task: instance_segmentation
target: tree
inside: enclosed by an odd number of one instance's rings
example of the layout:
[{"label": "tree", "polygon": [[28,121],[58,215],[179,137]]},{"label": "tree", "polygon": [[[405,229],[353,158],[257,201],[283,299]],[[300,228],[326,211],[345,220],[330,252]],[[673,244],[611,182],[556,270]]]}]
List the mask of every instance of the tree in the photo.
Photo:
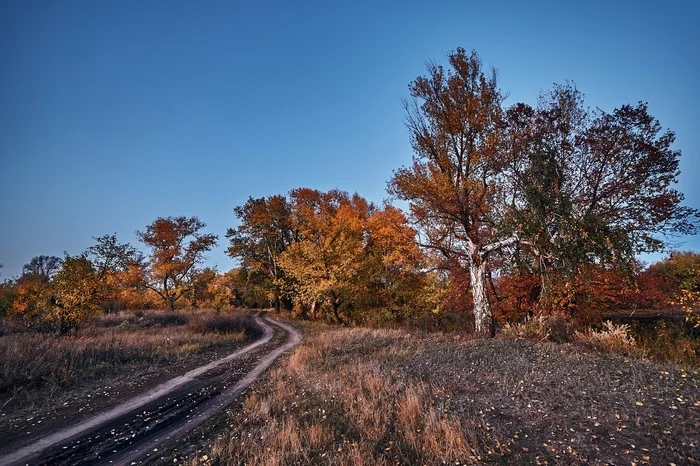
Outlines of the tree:
[{"label": "tree", "polygon": [[3,318],[8,315],[11,311],[14,302],[17,296],[17,290],[15,284],[10,280],[4,280],[0,285],[0,318]]},{"label": "tree", "polygon": [[37,275],[31,274],[27,274],[14,285],[14,295],[9,304],[8,316],[15,318],[22,322],[25,326],[31,329],[36,329],[45,322],[45,316],[47,311],[51,305],[51,298],[50,283],[46,283]]},{"label": "tree", "polygon": [[212,307],[218,311],[221,311],[222,309],[232,307],[238,304],[234,282],[231,275],[237,272],[235,269],[226,273],[217,274],[207,285],[207,291],[212,297]]},{"label": "tree", "polygon": [[196,266],[203,262],[205,253],[213,248],[217,241],[217,236],[213,234],[201,234],[200,232],[206,225],[196,217],[187,218],[183,216],[178,217],[158,218],[142,232],[137,231],[136,236],[151,250],[149,260],[144,269],[144,281],[147,287],[155,292],[166,304],[170,310],[174,312],[176,302],[187,292],[191,290],[190,280],[196,270]]},{"label": "tree", "polygon": [[54,325],[59,334],[66,334],[73,330],[91,316],[98,310],[103,288],[102,281],[91,261],[84,255],[74,257],[66,255],[64,259],[62,268],[51,283],[51,290],[50,305],[45,318]]},{"label": "tree", "polygon": [[99,300],[106,311],[118,309],[123,304],[120,295],[131,292],[134,287],[139,288],[141,284],[138,278],[138,271],[143,268],[144,256],[128,243],[119,243],[115,235],[104,235],[95,239],[96,243],[88,248],[84,255],[92,264],[99,284]]},{"label": "tree", "polygon": [[103,288],[102,282],[91,262],[83,253],[78,256],[67,256],[61,261],[62,267],[49,283],[45,281],[45,276],[34,273],[27,274],[16,284],[16,294],[12,303],[10,315],[19,319],[30,328],[50,327],[62,336],[72,331],[84,322],[98,310]]},{"label": "tree", "polygon": [[134,247],[127,243],[119,243],[117,239],[116,235],[104,235],[94,239],[96,243],[88,248],[85,255],[92,263],[98,276],[103,278],[110,274],[114,274],[127,271],[130,265],[141,260],[142,256]]},{"label": "tree", "polygon": [[294,189],[290,194],[292,208],[293,226],[300,238],[286,249],[279,259],[279,265],[290,280],[294,296],[302,305],[311,307],[311,313],[315,314],[317,306],[329,306],[333,320],[340,323],[346,320],[340,313],[341,306],[352,301],[362,291],[361,272],[366,256],[364,245],[364,223],[374,207],[358,195],[351,197],[346,193],[335,190],[326,193],[306,188]]},{"label": "tree", "polygon": [[205,268],[195,270],[192,274],[189,281],[190,289],[185,295],[186,298],[193,307],[212,304],[214,300],[214,295],[210,290],[209,286],[218,276],[216,269],[205,267]]},{"label": "tree", "polygon": [[265,198],[249,198],[245,204],[234,208],[235,215],[241,222],[237,228],[228,229],[226,236],[230,243],[227,254],[233,258],[238,258],[250,279],[258,284],[268,295],[275,308],[279,312],[282,302],[283,289],[281,285],[284,281],[278,262],[280,256],[293,242],[295,238],[291,223],[291,211],[286,197],[282,195],[276,195]]},{"label": "tree", "polygon": [[326,192],[305,188],[291,190],[288,199],[284,194],[250,200],[234,210],[242,224],[226,233],[230,243],[228,254],[241,260],[241,268],[213,281],[221,307],[231,301],[253,305],[268,301],[279,307],[284,301],[303,315],[314,318],[323,317],[339,322],[354,320],[359,314],[354,311],[387,311],[395,316],[421,287],[420,269],[423,257],[415,242],[415,233],[400,210],[387,205],[380,210],[357,194],[352,196],[337,190]]},{"label": "tree", "polygon": [[22,275],[26,277],[30,275],[38,277],[42,282],[47,283],[51,281],[51,280],[61,268],[62,262],[60,258],[55,256],[48,256],[42,255],[32,258],[30,262],[24,265],[22,271]]},{"label": "tree", "polygon": [[425,263],[424,257],[415,241],[416,231],[408,225],[408,221],[401,210],[387,204],[383,208],[374,210],[368,217],[364,226],[366,240],[365,249],[366,257],[361,276],[366,283],[359,301],[362,307],[368,307],[394,320],[402,319],[424,308],[419,302],[422,298],[421,294],[425,291],[426,275],[423,270]]},{"label": "tree", "polygon": [[571,84],[556,87],[542,96],[536,109],[520,103],[508,111],[509,139],[507,143],[515,177],[523,187],[513,204],[519,222],[537,231],[526,232],[541,252],[559,260],[559,268],[574,268],[578,263],[594,260],[599,264],[619,262],[632,265],[636,253],[662,251],[668,239],[676,234],[695,234],[699,211],[682,205],[683,195],[672,187],[677,178],[680,152],[671,148],[676,136],[670,131],[663,131],[659,122],[649,114],[647,104],[624,105],[610,113],[599,110],[592,111],[585,107],[581,93]]},{"label": "tree", "polygon": [[683,252],[677,251],[671,253],[669,257],[649,267],[649,271],[659,274],[669,282],[672,290],[671,295],[671,303],[687,313],[686,320],[692,323],[695,328],[700,328],[700,254],[695,252],[687,251]]},{"label": "tree", "polygon": [[428,64],[428,77],[418,77],[409,87],[413,102],[405,102],[408,127],[414,152],[413,165],[396,171],[389,185],[389,191],[400,199],[409,201],[411,214],[421,229],[423,246],[440,251],[447,261],[457,261],[469,270],[474,309],[476,332],[481,335],[494,335],[494,322],[487,295],[486,277],[488,256],[493,252],[517,241],[516,236],[498,237],[497,223],[503,212],[495,207],[502,202],[503,170],[506,160],[500,149],[502,112],[501,104],[503,99],[498,87],[495,71],[487,76],[482,70],[482,65],[477,53],[467,55],[464,49],[459,49],[449,55],[451,70],[446,73],[441,65]]},{"label": "tree", "polygon": [[427,77],[418,77],[410,86],[413,103],[406,103],[408,127],[414,152],[413,166],[396,170],[389,186],[391,194],[410,202],[411,215],[421,229],[423,246],[439,251],[448,262],[459,263],[469,270],[477,334],[488,336],[495,332],[487,291],[488,260],[500,253],[504,264],[523,263],[538,274],[550,269],[578,273],[580,265],[631,264],[636,253],[661,250],[668,235],[696,233],[698,211],[681,205],[683,195],[671,187],[678,174],[679,151],[671,149],[675,137],[671,131],[662,132],[659,122],[648,114],[646,104],[624,105],[611,113],[587,111],[582,97],[572,85],[558,86],[543,96],[537,109],[520,103],[504,111],[495,72],[485,75],[478,55],[459,49],[449,55],[451,71],[430,63]]},{"label": "tree", "polygon": [[246,306],[251,307],[255,300],[250,298],[248,295],[249,290],[246,289],[247,279],[242,275],[246,275],[239,269],[233,269],[225,273],[218,274],[208,283],[208,292],[212,297],[212,306],[218,311],[228,308],[232,308],[236,306]]}]

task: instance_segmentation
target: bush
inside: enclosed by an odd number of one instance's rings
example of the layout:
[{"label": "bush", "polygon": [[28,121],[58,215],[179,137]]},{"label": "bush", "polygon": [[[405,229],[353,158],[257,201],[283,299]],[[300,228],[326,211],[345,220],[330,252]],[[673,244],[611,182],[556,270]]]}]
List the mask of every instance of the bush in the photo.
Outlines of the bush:
[{"label": "bush", "polygon": [[697,329],[693,327],[692,322],[684,322],[660,321],[651,331],[639,332],[638,337],[638,345],[647,357],[658,362],[671,362],[686,367],[698,367],[700,363],[700,342]]},{"label": "bush", "polygon": [[218,315],[192,321],[191,326],[193,330],[204,334],[209,333],[224,334],[237,333],[241,332],[250,337],[258,337],[262,335],[262,330],[257,324],[251,316],[245,315]]},{"label": "bush", "polygon": [[143,327],[150,327],[152,326],[157,327],[180,326],[185,325],[190,321],[190,317],[188,315],[180,313],[154,313],[148,315],[139,325]]},{"label": "bush", "polygon": [[610,321],[605,321],[601,330],[590,329],[585,332],[575,332],[576,339],[581,343],[596,349],[619,353],[630,354],[639,352],[636,343],[630,332],[630,327],[626,324],[615,324]]},{"label": "bush", "polygon": [[574,333],[573,324],[562,315],[546,316],[540,315],[535,317],[528,317],[524,322],[514,324],[506,323],[501,332],[504,336],[532,341],[550,341],[558,343],[564,343],[572,341]]}]

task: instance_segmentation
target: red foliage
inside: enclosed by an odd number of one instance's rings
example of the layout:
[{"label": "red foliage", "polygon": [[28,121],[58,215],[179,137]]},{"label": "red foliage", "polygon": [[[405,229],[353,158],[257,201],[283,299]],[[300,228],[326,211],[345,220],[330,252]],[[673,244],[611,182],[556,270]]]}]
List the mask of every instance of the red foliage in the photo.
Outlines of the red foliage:
[{"label": "red foliage", "polygon": [[535,314],[539,309],[539,297],[541,290],[541,278],[535,275],[529,274],[509,274],[493,280],[493,287],[490,288],[490,297],[495,316],[499,321],[508,322],[515,322],[520,321],[529,315]]}]

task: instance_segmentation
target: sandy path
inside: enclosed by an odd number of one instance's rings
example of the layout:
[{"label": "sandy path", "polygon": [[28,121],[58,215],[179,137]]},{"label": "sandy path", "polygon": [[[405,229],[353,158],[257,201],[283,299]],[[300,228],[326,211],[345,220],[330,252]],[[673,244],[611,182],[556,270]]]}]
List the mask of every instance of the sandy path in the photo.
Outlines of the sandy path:
[{"label": "sandy path", "polygon": [[188,419],[185,423],[173,426],[166,431],[159,433],[158,437],[139,445],[136,450],[122,454],[117,457],[112,457],[99,464],[130,465],[138,463],[152,454],[156,448],[184,435],[188,432],[201,424],[214,415],[222,411],[233,401],[249,386],[255,381],[283,354],[298,344],[301,340],[300,332],[288,325],[268,319],[288,333],[289,337],[286,343],[265,355],[254,368],[232,387],[202,405],[199,411]]},{"label": "sandy path", "polygon": [[230,362],[268,343],[276,332],[265,320],[269,321],[282,328],[289,334],[289,339],[284,345],[263,356],[256,366],[232,387],[208,400],[196,409],[198,414],[168,427],[166,431],[158,432],[158,439],[145,439],[146,443],[139,443],[137,451],[125,451],[116,457],[110,457],[108,464],[132,464],[133,458],[145,456],[155,448],[145,449],[144,445],[159,444],[170,438],[176,438],[200,424],[213,415],[222,410],[269,367],[277,357],[301,341],[301,334],[291,327],[268,319],[264,320],[256,317],[256,321],[264,331],[261,339],[227,356],[195,369],[161,384],[144,393],[126,401],[105,412],[88,419],[72,427],[64,429],[39,439],[6,455],[0,457],[0,465],[26,464],[38,459],[39,454],[43,451],[81,437],[121,417],[157,400],[165,398],[198,381],[198,378],[222,365]]}]

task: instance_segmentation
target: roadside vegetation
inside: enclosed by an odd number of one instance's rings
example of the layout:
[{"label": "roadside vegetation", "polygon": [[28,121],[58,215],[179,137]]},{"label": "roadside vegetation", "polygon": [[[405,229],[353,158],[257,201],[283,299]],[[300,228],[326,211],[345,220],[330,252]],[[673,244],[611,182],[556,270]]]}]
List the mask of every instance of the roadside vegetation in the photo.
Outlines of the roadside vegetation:
[{"label": "roadside vegetation", "polygon": [[[90,404],[84,397],[91,392],[96,398],[95,387],[103,387],[114,396],[127,395],[135,390],[140,390],[216,358],[224,356],[247,342],[260,336],[261,331],[249,314],[243,312],[219,314],[209,311],[199,311],[188,314],[149,311],[133,313],[120,313],[96,318],[68,337],[60,337],[19,328],[17,333],[5,328],[6,333],[0,336],[0,426],[8,432],[13,423],[19,419],[38,416],[48,410],[52,411],[64,404],[81,404],[81,409]],[[52,399],[57,406],[47,406],[47,399]]]},{"label": "roadside vegetation", "polygon": [[228,432],[189,461],[194,464],[331,464],[348,465],[403,464],[689,464],[700,459],[700,445],[696,435],[700,422],[700,373],[675,366],[656,364],[615,354],[590,350],[578,345],[541,343],[503,338],[485,340],[457,334],[409,333],[404,330],[332,329],[315,327],[297,349],[246,396],[241,410],[230,413]]}]

